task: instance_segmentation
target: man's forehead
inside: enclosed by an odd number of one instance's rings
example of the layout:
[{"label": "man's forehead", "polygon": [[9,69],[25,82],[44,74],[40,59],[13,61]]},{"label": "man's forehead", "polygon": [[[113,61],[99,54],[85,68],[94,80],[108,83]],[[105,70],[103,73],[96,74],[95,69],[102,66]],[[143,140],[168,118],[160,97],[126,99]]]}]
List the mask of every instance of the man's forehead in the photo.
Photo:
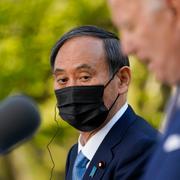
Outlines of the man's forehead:
[{"label": "man's forehead", "polygon": [[139,10],[141,6],[141,0],[110,0],[112,1],[111,5],[112,9],[112,13],[119,14],[120,17],[123,16],[131,14],[136,11],[140,11]]},{"label": "man's forehead", "polygon": [[167,4],[167,0],[141,0],[142,2],[141,1],[142,7],[143,9],[153,11],[155,12],[156,11],[162,10],[161,9],[166,7],[168,3]]},{"label": "man's forehead", "polygon": [[99,52],[97,52],[97,48],[102,51],[104,52],[103,46],[103,42],[102,39],[91,36],[89,36],[83,35],[85,36],[80,36],[74,37],[66,41],[61,48],[60,47],[57,57],[60,53],[61,55],[67,52],[66,56],[67,54],[68,56],[70,52],[72,52],[76,51],[76,55],[83,52],[87,52],[84,54],[92,53],[92,51],[97,54],[99,54]]},{"label": "man's forehead", "polygon": [[141,0],[110,0],[112,4],[111,4],[113,19],[114,23],[119,27],[124,26],[123,24],[128,22],[129,24],[129,21],[134,21],[137,17],[140,11],[141,11],[140,7],[141,3],[140,5]]},{"label": "man's forehead", "polygon": [[[109,0],[109,1],[111,4],[112,9],[112,13],[114,16],[115,25],[121,23],[123,21],[129,21],[137,19],[144,14],[150,13],[149,16],[151,13],[155,13],[158,12],[163,9],[166,8],[167,4],[167,0]],[[119,23],[117,23],[118,21]]]},{"label": "man's forehead", "polygon": [[79,36],[68,40],[63,45],[59,50],[55,61],[55,67],[58,63],[58,67],[61,63],[61,66],[65,66],[71,62],[71,65],[76,65],[74,66],[81,64],[85,62],[94,62],[92,63],[99,62],[96,60],[102,59],[106,59],[104,50],[103,41],[100,39],[95,37],[87,36]]}]

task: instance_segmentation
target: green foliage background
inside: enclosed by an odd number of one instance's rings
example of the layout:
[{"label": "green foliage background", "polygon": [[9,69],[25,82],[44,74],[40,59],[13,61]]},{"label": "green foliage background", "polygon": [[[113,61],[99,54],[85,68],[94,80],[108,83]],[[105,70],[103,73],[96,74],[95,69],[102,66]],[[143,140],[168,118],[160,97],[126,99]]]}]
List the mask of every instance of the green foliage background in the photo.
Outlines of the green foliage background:
[{"label": "green foliage background", "polygon": [[[51,73],[49,62],[49,57],[51,48],[60,36],[67,31],[76,26],[89,24],[101,26],[111,31],[117,32],[111,23],[110,14],[106,2],[103,0],[90,1],[86,0],[1,0],[0,3],[0,99],[1,101],[8,96],[21,93],[26,94],[34,98],[38,104],[41,113],[42,121],[42,125],[34,138],[21,146],[8,155],[0,157],[0,180],[48,180],[50,177],[50,172],[52,167],[52,163],[46,147],[52,137],[57,129],[57,125],[54,120],[54,111],[56,103],[53,92],[53,79]],[[151,75],[149,75],[145,67],[134,58],[130,57],[132,72],[132,82],[130,88],[128,101],[140,115],[144,116],[153,126],[158,127],[163,115],[164,104],[169,95],[169,88],[158,84]],[[50,146],[55,164],[53,179],[64,179],[64,171],[65,161],[68,150],[72,144],[76,142],[78,136],[77,132],[62,121],[59,121],[60,126],[60,130],[58,135]]]}]

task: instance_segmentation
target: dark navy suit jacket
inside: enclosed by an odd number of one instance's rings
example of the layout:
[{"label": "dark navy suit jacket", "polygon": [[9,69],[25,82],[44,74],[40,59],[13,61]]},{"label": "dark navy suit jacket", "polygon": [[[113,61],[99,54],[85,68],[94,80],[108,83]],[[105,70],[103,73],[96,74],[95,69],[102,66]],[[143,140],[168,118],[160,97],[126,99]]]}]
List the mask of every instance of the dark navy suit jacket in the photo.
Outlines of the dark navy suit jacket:
[{"label": "dark navy suit jacket", "polygon": [[[129,106],[125,112],[112,128],[106,136],[96,152],[87,169],[83,178],[85,180],[91,180],[89,179],[98,180],[135,180],[140,179],[145,170],[146,164],[149,158],[152,154],[154,150],[154,146],[157,138],[157,131],[150,126],[147,122],[140,117],[136,115],[130,106]],[[77,153],[78,146],[76,143],[71,149],[68,155],[66,166],[66,180],[71,180],[72,176],[72,172],[73,166]],[[99,162],[103,162],[104,166],[100,168],[98,166]]]},{"label": "dark navy suit jacket", "polygon": [[[157,149],[154,154],[147,168],[147,171],[145,175],[142,179],[145,180],[180,180],[180,95],[176,97],[179,102],[173,107],[171,114],[168,121],[167,131],[166,129],[164,136],[162,136],[157,147]],[[168,143],[169,144],[169,148],[167,148]]]}]

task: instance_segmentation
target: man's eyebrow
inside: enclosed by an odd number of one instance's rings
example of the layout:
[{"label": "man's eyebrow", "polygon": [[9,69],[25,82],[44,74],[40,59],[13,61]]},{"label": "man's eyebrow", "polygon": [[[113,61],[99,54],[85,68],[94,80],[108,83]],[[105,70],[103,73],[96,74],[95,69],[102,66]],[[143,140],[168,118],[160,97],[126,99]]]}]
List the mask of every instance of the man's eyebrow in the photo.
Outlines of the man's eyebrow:
[{"label": "man's eyebrow", "polygon": [[59,73],[64,72],[64,70],[59,68],[56,68],[53,72],[53,74],[55,74]]},{"label": "man's eyebrow", "polygon": [[[76,70],[85,69],[89,69],[89,70],[93,68],[87,64],[83,64],[78,66],[77,65]],[[56,74],[65,72],[65,70],[60,68],[56,68],[53,72],[53,74]]]},{"label": "man's eyebrow", "polygon": [[76,68],[77,70],[84,69],[84,68],[87,69],[91,69],[93,68],[89,65],[87,64],[83,64],[81,65]]}]

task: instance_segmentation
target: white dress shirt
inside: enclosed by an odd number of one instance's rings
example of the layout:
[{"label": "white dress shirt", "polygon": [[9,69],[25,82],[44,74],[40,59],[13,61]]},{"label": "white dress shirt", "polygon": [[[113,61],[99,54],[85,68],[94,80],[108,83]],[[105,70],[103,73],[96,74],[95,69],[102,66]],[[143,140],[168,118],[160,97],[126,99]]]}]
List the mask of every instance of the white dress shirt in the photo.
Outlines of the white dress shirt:
[{"label": "white dress shirt", "polygon": [[[89,159],[89,163],[91,161],[97,150],[105,137],[113,126],[120,118],[124,113],[128,107],[127,101],[121,108],[113,117],[106,125],[90,138],[84,146],[80,143],[81,134],[79,137],[78,142],[78,154],[80,151]],[[89,164],[88,162],[88,164],[87,167]]]}]

